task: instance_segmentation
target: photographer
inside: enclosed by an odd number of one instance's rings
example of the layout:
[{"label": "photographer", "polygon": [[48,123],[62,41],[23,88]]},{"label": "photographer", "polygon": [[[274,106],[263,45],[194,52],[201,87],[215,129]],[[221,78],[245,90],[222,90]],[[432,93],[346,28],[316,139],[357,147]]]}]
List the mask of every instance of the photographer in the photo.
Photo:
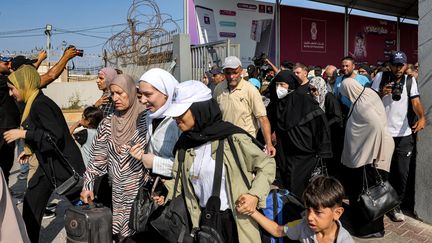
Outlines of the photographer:
[{"label": "photographer", "polygon": [[[420,98],[416,80],[415,78],[404,74],[407,67],[407,58],[404,52],[398,51],[391,55],[390,60],[391,72],[381,72],[376,75],[372,87],[381,97],[384,104],[387,116],[389,133],[393,136],[395,147],[392,158],[389,181],[398,193],[400,200],[404,199],[411,158],[415,141],[414,140],[412,134],[416,133],[424,128],[426,124],[426,120],[423,107]],[[399,207],[387,214],[392,221],[404,221],[404,216]],[[416,122],[411,122],[410,109],[412,109],[418,119]]]}]

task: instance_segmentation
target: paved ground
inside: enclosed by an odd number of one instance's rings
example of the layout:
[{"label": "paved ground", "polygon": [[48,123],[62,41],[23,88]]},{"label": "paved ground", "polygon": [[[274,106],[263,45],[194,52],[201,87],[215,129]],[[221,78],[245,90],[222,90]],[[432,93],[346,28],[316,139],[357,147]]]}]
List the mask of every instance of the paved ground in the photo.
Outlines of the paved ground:
[{"label": "paved ground", "polygon": [[[355,239],[356,242],[401,242],[405,243],[412,242],[432,242],[432,226],[410,217],[406,217],[406,221],[401,223],[396,223],[391,221],[385,216],[385,228],[386,234],[384,238],[378,239],[365,240]],[[51,201],[59,203],[56,212],[56,217],[51,219],[43,219],[43,229],[41,230],[40,243],[62,243],[66,242],[66,234],[64,228],[64,212],[70,205],[66,199],[53,196]],[[17,176],[19,173],[19,166],[16,164],[12,170],[12,174],[10,180],[10,185],[17,202],[17,198],[21,198],[25,189],[25,180],[17,180]],[[18,204],[19,209],[22,210],[22,204]]]}]

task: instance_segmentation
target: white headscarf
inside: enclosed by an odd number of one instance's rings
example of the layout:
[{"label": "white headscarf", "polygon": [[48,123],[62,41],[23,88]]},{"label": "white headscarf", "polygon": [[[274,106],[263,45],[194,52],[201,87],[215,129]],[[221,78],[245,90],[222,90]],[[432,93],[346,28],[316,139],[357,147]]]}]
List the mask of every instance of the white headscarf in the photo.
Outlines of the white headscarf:
[{"label": "white headscarf", "polygon": [[152,68],[146,72],[142,75],[139,82],[146,82],[152,85],[156,89],[168,97],[164,105],[154,112],[150,112],[149,117],[153,119],[160,118],[164,117],[163,113],[166,111],[172,102],[172,98],[174,91],[175,87],[178,85],[178,81],[168,72],[162,69],[158,68]]},{"label": "white headscarf", "polygon": [[376,92],[367,87],[362,94],[363,88],[359,82],[351,78],[347,78],[342,82],[341,89],[341,94],[349,98],[353,104],[351,116],[348,119],[346,127],[343,152],[342,153],[341,162],[349,168],[358,168],[367,164],[375,163],[376,167],[389,172],[394,146],[394,142],[392,137],[388,132],[386,112],[382,102]]},{"label": "white headscarf", "polygon": [[314,87],[318,90],[319,95],[317,96],[314,95],[313,98],[318,102],[321,109],[325,111],[325,99],[328,92],[327,87],[325,80],[321,77],[315,77],[310,80],[309,84]]}]

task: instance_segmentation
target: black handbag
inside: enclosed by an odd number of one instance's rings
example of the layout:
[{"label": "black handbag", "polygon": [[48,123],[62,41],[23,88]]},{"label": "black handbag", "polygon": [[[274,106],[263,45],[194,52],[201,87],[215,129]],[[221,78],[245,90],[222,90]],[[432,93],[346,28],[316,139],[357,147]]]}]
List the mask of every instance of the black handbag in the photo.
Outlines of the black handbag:
[{"label": "black handbag", "polygon": [[315,177],[320,176],[328,176],[328,173],[326,164],[320,156],[315,157],[317,158],[316,164],[311,174],[309,181],[312,181]]},{"label": "black handbag", "polygon": [[193,239],[190,235],[191,229],[189,215],[186,206],[183,194],[183,190],[181,187],[181,194],[177,196],[176,195],[178,185],[181,175],[182,168],[185,157],[185,149],[180,149],[178,153],[178,171],[175,180],[174,189],[174,193],[172,199],[166,203],[159,215],[150,221],[150,224],[158,234],[162,237],[168,242],[172,243],[185,242],[193,242]]},{"label": "black handbag", "polygon": [[194,228],[192,234],[194,237],[196,243],[222,243],[224,242],[222,234],[221,235],[223,225],[220,208],[221,204],[220,195],[223,167],[223,156],[224,140],[219,140],[219,144],[217,149],[215,167],[214,177],[212,189],[212,196],[208,200],[205,207],[201,213],[200,224],[199,228]]},{"label": "black handbag", "polygon": [[400,201],[397,193],[388,181],[383,181],[383,180],[376,167],[372,165],[378,176],[378,180],[376,185],[369,187],[368,184],[366,172],[366,166],[364,166],[363,171],[363,189],[362,193],[358,196],[358,202],[360,206],[361,214],[369,221],[374,221],[399,205]]},{"label": "black handbag", "polygon": [[[148,228],[148,223],[150,218],[152,214],[158,207],[157,203],[152,200],[152,196],[155,190],[156,185],[160,182],[160,177],[156,177],[152,183],[150,190],[148,187],[150,185],[143,184],[139,189],[136,197],[132,205],[130,214],[129,223],[129,227],[137,232],[145,232]],[[148,173],[150,173],[147,169]]]},{"label": "black handbag", "polygon": [[139,189],[136,197],[132,205],[131,210],[129,222],[129,227],[133,229],[138,232],[144,232],[148,230],[148,224],[150,220],[158,215],[161,208],[159,205],[152,200],[152,196],[166,196],[167,190],[162,181],[160,176],[155,176],[151,174],[150,170],[146,170],[146,174],[147,175],[143,176],[147,178],[144,183]]},{"label": "black handbag", "polygon": [[[75,194],[81,191],[83,186],[84,181],[82,176],[76,172],[76,171],[69,161],[66,158],[60,150],[57,145],[49,134],[45,135],[47,141],[53,146],[54,150],[62,162],[67,165],[72,173],[71,177],[70,177],[60,185],[58,186],[57,186],[55,178],[55,176],[53,176],[52,180],[50,180],[54,187],[54,192],[60,195],[70,195]],[[42,168],[47,176],[48,176],[44,168],[40,162],[41,169]]]}]

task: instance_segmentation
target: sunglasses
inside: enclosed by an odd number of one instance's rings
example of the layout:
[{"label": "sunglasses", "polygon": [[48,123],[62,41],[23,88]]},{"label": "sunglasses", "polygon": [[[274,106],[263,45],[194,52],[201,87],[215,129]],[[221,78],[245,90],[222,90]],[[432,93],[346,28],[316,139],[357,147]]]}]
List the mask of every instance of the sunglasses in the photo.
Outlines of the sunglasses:
[{"label": "sunglasses", "polygon": [[11,57],[1,56],[0,57],[0,61],[5,62],[9,62],[13,59]]}]

